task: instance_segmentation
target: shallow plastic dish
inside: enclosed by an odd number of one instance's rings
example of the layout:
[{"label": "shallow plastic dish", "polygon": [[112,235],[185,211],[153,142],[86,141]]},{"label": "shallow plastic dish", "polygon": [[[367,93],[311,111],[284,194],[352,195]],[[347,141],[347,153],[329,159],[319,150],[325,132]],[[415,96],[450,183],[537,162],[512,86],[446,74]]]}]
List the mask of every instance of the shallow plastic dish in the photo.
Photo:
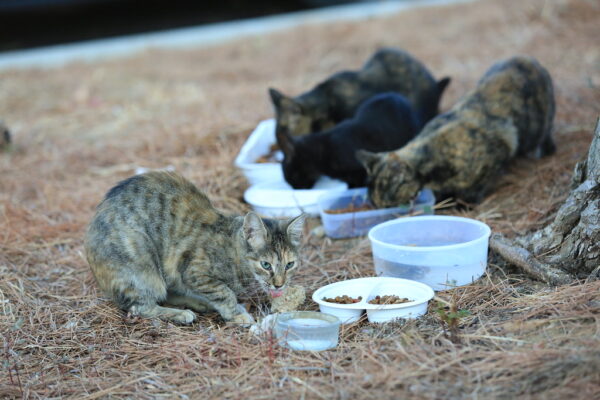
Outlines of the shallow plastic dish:
[{"label": "shallow plastic dish", "polygon": [[485,271],[487,264],[488,244],[491,231],[488,225],[473,219],[451,216],[420,216],[411,218],[402,218],[386,222],[371,229],[368,235],[371,242],[376,275],[381,276],[398,277],[417,281],[427,284],[435,290],[443,290],[468,284],[479,278]]},{"label": "shallow plastic dish", "polygon": [[[271,145],[276,144],[275,129],[276,123],[274,119],[262,120],[250,135],[242,147],[234,162],[235,166],[241,169],[246,178],[251,185],[263,182],[276,181],[284,181],[282,168],[280,163],[257,163],[256,161],[259,157],[269,153]],[[283,154],[279,153],[280,159],[283,159]]]},{"label": "shallow plastic dish", "polygon": [[294,189],[284,181],[259,183],[250,187],[244,194],[245,201],[250,204],[257,213],[265,217],[295,217],[303,212],[313,216],[318,216],[318,206],[317,201],[320,196],[327,193],[343,191],[347,189],[347,183],[323,176],[317,181],[312,189]]},{"label": "shallow plastic dish", "polygon": [[[344,325],[358,321],[362,314],[366,309],[368,321],[377,323],[388,322],[399,318],[410,319],[426,314],[428,301],[434,296],[434,291],[428,286],[422,283],[405,279],[385,277],[369,277],[338,282],[323,287],[314,292],[312,298],[319,306],[321,312],[337,316]],[[413,301],[401,304],[377,305],[367,303],[377,295],[395,295],[408,298]],[[351,304],[337,304],[324,301],[324,297],[334,297],[345,295],[355,298],[362,296],[361,302]]]},{"label": "shallow plastic dish", "polygon": [[339,335],[340,320],[335,316],[324,313],[303,311],[297,311],[278,314],[276,319],[274,332],[276,337],[281,345],[296,350],[301,350],[320,351],[334,348],[338,345]]},{"label": "shallow plastic dish", "polygon": [[319,211],[325,232],[330,238],[346,238],[366,235],[373,226],[395,218],[408,215],[430,215],[434,213],[433,208],[435,201],[435,197],[432,191],[428,189],[423,189],[412,204],[391,208],[335,214],[325,212],[329,210],[344,209],[350,206],[359,207],[369,203],[367,188],[355,188],[343,192],[327,193],[318,198]]}]

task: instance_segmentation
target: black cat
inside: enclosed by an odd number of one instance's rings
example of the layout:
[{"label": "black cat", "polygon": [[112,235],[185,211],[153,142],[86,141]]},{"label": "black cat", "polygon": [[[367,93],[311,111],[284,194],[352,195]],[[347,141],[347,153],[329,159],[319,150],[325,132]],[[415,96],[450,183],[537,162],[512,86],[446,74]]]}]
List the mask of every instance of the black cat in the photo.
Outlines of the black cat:
[{"label": "black cat", "polygon": [[297,189],[311,188],[322,174],[347,182],[350,187],[366,186],[366,168],[356,159],[355,152],[360,149],[376,152],[390,151],[400,148],[408,142],[419,132],[423,125],[421,119],[404,96],[394,93],[383,93],[375,96],[364,102],[358,109],[355,117],[344,121],[329,130],[298,137],[294,137],[286,133],[279,135],[278,143],[284,154],[283,169],[285,179],[293,187]]}]

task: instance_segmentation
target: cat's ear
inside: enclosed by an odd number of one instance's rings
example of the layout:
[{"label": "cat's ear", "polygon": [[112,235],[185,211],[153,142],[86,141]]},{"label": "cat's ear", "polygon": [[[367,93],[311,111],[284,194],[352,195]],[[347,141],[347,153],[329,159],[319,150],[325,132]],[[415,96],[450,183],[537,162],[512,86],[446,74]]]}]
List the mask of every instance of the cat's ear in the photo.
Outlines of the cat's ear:
[{"label": "cat's ear", "polygon": [[269,93],[273,104],[277,113],[281,113],[286,114],[286,113],[297,114],[302,114],[302,106],[291,97],[285,95],[274,88],[270,88]]},{"label": "cat's ear", "polygon": [[262,220],[258,215],[253,212],[248,212],[244,218],[243,227],[243,232],[244,238],[248,243],[254,250],[258,250],[266,246],[267,242],[267,231],[265,226]]},{"label": "cat's ear", "polygon": [[441,97],[441,95],[444,91],[451,81],[451,78],[449,77],[445,77],[440,80],[436,84],[439,96]]},{"label": "cat's ear", "polygon": [[287,235],[291,244],[296,247],[300,245],[306,216],[304,213],[294,218],[289,221],[286,230]]},{"label": "cat's ear", "polygon": [[283,94],[277,90],[273,88],[269,88],[269,94],[271,98],[271,100],[276,109],[279,109],[281,106],[282,99],[286,97]]},{"label": "cat's ear", "polygon": [[371,175],[373,171],[381,156],[376,153],[374,153],[361,149],[356,151],[355,155],[358,161],[366,168],[369,175]]}]

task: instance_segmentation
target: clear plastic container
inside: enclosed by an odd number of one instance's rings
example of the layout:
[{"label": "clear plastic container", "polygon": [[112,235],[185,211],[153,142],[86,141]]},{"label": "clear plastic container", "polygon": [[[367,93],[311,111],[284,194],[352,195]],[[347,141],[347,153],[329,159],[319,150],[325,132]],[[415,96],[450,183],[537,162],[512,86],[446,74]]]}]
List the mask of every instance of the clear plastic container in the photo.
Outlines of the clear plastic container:
[{"label": "clear plastic container", "polygon": [[413,204],[391,208],[343,213],[328,213],[327,210],[334,210],[345,209],[351,206],[355,208],[370,204],[366,188],[357,188],[341,192],[330,193],[322,195],[318,200],[319,211],[325,232],[330,238],[346,238],[366,235],[372,227],[389,220],[410,214],[423,215],[430,215],[434,213],[433,207],[435,203],[435,197],[432,191],[424,188],[418,195]]},{"label": "clear plastic container", "polygon": [[338,345],[339,336],[340,320],[335,316],[319,312],[299,311],[278,314],[275,323],[275,335],[281,345],[295,350],[320,351],[334,348]]},{"label": "clear plastic container", "polygon": [[467,218],[451,216],[423,216],[389,221],[372,228],[368,236],[371,242],[376,275],[381,276],[398,277],[413,280],[427,284],[435,290],[443,290],[468,284],[479,278],[485,271],[487,264],[488,244],[491,231],[487,225],[479,221]]}]

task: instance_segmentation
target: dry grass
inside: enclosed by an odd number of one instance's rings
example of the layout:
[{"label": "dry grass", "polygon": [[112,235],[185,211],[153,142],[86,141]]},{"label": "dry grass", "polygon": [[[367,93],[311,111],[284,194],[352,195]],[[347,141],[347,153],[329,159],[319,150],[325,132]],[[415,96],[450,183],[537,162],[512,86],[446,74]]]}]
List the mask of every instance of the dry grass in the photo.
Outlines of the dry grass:
[{"label": "dry grass", "polygon": [[[600,6],[592,0],[518,1],[491,0],[448,7],[417,10],[384,19],[299,28],[290,31],[192,51],[153,50],[126,60],[71,65],[55,70],[15,70],[0,73],[0,115],[13,129],[16,144],[11,152],[0,155],[0,330],[3,338],[0,397],[49,398],[342,398],[600,398],[600,282],[591,282],[550,289],[490,262],[487,275],[475,284],[438,295],[469,311],[452,335],[445,333],[433,303],[427,317],[404,324],[373,326],[364,321],[344,328],[338,350],[318,353],[291,352],[274,346],[270,339],[249,338],[243,330],[227,327],[215,315],[204,316],[190,328],[154,321],[128,319],[98,293],[82,253],[82,233],[101,197],[115,182],[131,174],[135,165],[158,167],[171,164],[207,191],[220,208],[238,212],[248,210],[240,199],[246,184],[231,162],[247,134],[259,120],[272,116],[265,89],[272,85],[294,95],[340,68],[357,67],[379,46],[403,46],[425,62],[437,76],[450,75],[454,79],[444,101],[445,109],[467,91],[493,62],[520,52],[537,56],[554,77],[558,107],[556,122],[557,154],[544,160],[518,160],[501,182],[497,191],[476,207],[459,213],[487,221],[495,230],[511,235],[544,225],[567,194],[572,167],[587,151],[593,126],[600,109]],[[304,268],[297,281],[312,291],[329,282],[373,273],[368,240],[337,241],[308,237],[303,255]],[[306,309],[317,308],[308,300]]]}]

